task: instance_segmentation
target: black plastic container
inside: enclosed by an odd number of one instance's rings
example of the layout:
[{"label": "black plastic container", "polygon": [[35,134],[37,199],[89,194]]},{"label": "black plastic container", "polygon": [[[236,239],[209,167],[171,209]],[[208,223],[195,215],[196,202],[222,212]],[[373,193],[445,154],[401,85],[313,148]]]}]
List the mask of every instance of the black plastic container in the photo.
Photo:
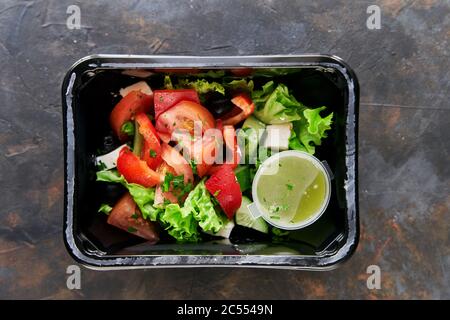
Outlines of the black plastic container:
[{"label": "black plastic container", "polygon": [[[95,55],[81,59],[74,64],[65,77],[62,88],[62,101],[64,121],[65,178],[64,239],[68,250],[75,260],[89,267],[99,269],[127,269],[132,268],[225,266],[234,267],[260,267],[317,270],[329,270],[350,257],[356,249],[359,237],[357,177],[357,136],[359,92],[358,82],[354,73],[339,57],[320,55],[214,57]],[[150,245],[135,237],[108,225],[105,216],[96,212],[101,201],[115,201],[123,191],[119,187],[95,182],[95,168],[93,159],[98,149],[108,149],[109,141],[104,140],[110,133],[108,115],[118,98],[112,94],[121,88],[138,80],[130,74],[148,72],[159,73],[178,68],[188,73],[198,69],[205,71],[213,69],[227,72],[236,68],[251,68],[268,82],[271,73],[283,79],[298,100],[311,107],[327,106],[335,114],[333,127],[323,145],[318,148],[316,155],[319,159],[327,161],[334,175],[330,204],[321,218],[309,227],[296,231],[289,240],[276,239],[236,227],[230,240],[212,240],[196,244],[178,244],[165,239],[158,245]],[[290,69],[285,75],[279,75],[284,68]]]}]

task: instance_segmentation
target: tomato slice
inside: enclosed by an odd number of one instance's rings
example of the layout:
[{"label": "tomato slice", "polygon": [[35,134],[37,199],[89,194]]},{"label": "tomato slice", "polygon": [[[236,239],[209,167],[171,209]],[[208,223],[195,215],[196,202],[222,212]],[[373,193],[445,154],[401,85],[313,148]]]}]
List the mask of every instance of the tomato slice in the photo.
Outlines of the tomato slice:
[{"label": "tomato slice", "polygon": [[115,205],[109,215],[107,222],[111,225],[148,240],[153,244],[157,243],[159,240],[158,229],[156,224],[143,219],[142,215],[133,199],[129,193],[126,193]]},{"label": "tomato slice", "polygon": [[[155,193],[155,197],[154,204],[157,205],[164,203],[164,199],[168,200],[172,203],[178,203],[178,199],[171,191],[165,192],[162,191],[162,187],[160,183],[156,188]],[[172,173],[170,174],[176,175],[176,174],[175,170],[171,167],[164,161],[162,161],[162,162],[157,169],[157,171],[161,176],[165,176],[168,173]]]},{"label": "tomato slice", "polygon": [[[241,93],[233,98],[231,101],[237,108],[238,110],[232,110],[222,118],[223,125],[235,125],[242,121],[254,112],[255,106],[250,97],[246,93]],[[240,112],[235,112],[240,109]]]},{"label": "tomato slice", "polygon": [[145,94],[140,91],[132,91],[121,99],[117,105],[115,106],[110,115],[110,124],[114,132],[121,142],[125,141],[128,137],[127,135],[121,132],[121,128],[124,123],[134,118],[135,115],[139,113],[146,113],[150,112],[153,100],[153,96]]},{"label": "tomato slice", "polygon": [[192,184],[193,180],[193,173],[192,169],[190,165],[184,157],[176,150],[167,144],[162,144],[162,158],[169,166],[173,168],[177,175],[183,175],[185,183],[191,182]]},{"label": "tomato slice", "polygon": [[174,90],[155,90],[154,93],[155,115],[156,120],[161,114],[175,105],[179,102],[184,100],[189,101],[196,102],[194,103],[200,104],[200,100],[196,91],[192,89],[178,89]]},{"label": "tomato slice", "polygon": [[[227,158],[224,164],[217,164],[213,166],[208,170],[208,174],[213,174],[216,172],[224,165],[230,166],[233,169],[235,169],[239,163],[241,156],[241,152],[238,145],[236,132],[233,126],[229,125],[225,125],[223,128],[223,136],[226,148],[227,148],[227,155],[226,153]],[[231,151],[231,158],[228,153]]]},{"label": "tomato slice", "polygon": [[198,128],[199,132],[203,133],[207,130],[215,127],[215,120],[209,111],[198,103],[184,100],[178,103],[174,106],[160,115],[156,122],[156,128],[158,133],[167,134],[171,136],[175,129],[186,130],[192,135],[194,135],[194,127]]},{"label": "tomato slice", "polygon": [[207,174],[209,170],[214,163],[219,145],[217,142],[218,136],[222,136],[221,131],[217,129],[215,130],[211,129],[206,134],[201,137],[192,137],[188,131],[174,133],[174,139],[183,150],[183,154],[188,157],[187,159],[194,163],[196,168],[196,172],[199,177],[202,177]]},{"label": "tomato slice", "polygon": [[131,151],[128,147],[124,147],[120,152],[119,156],[117,160],[117,168],[120,174],[122,174],[129,183],[135,183],[141,185],[145,187],[152,187],[161,182],[161,176],[156,172],[149,168],[146,162],[141,160],[134,154]]},{"label": "tomato slice", "polygon": [[158,167],[162,160],[161,155],[161,148],[160,141],[155,129],[147,115],[143,113],[139,113],[141,114],[136,115],[136,120],[138,124],[139,128],[139,133],[143,136],[144,140],[144,144],[142,152],[141,157],[153,171]]},{"label": "tomato slice", "polygon": [[219,170],[215,173],[206,181],[205,185],[208,191],[216,198],[227,217],[231,220],[238,209],[241,205],[242,199],[242,195],[239,184],[233,170],[230,165],[222,165]]}]

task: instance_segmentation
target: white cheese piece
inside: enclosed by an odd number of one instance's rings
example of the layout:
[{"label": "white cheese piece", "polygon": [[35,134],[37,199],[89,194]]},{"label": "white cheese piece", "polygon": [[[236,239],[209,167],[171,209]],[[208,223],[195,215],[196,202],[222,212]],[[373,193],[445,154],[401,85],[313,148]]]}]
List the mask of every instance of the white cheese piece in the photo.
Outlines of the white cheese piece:
[{"label": "white cheese piece", "polygon": [[135,69],[133,69],[123,70],[122,74],[130,76],[132,76],[140,78],[147,78],[153,74],[153,72],[147,70]]},{"label": "white cheese piece", "polygon": [[121,150],[123,148],[127,145],[125,144],[107,154],[96,157],[95,164],[99,165],[103,164],[105,170],[108,170],[116,167],[118,158]]},{"label": "white cheese piece", "polygon": [[133,91],[139,91],[143,93],[148,95],[152,95],[153,93],[151,89],[145,81],[141,81],[139,82],[138,82],[125,88],[120,89],[120,91],[119,92],[122,97],[124,97],[129,93]]},{"label": "white cheese piece", "polygon": [[232,220],[229,220],[227,219],[222,228],[216,233],[211,232],[211,231],[205,233],[212,235],[217,236],[228,239],[229,238],[233,228],[234,228],[235,224]]},{"label": "white cheese piece", "polygon": [[289,138],[291,134],[292,123],[287,123],[283,124],[278,124],[270,125],[266,126],[265,138],[263,140],[263,146],[266,148],[280,150],[287,150],[289,145]]}]

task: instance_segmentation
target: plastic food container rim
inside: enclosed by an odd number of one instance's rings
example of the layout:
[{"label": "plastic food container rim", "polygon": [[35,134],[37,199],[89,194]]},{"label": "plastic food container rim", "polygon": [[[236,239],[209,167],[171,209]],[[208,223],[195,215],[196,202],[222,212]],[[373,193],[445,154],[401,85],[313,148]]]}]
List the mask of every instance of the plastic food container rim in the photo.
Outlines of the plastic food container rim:
[{"label": "plastic food container rim", "polygon": [[[321,271],[334,269],[352,256],[356,249],[359,239],[358,191],[357,171],[359,88],[358,80],[355,73],[341,58],[331,55],[317,54],[283,55],[233,56],[189,56],[96,54],[84,57],[73,64],[65,75],[62,85],[62,96],[65,175],[64,198],[64,221],[63,236],[65,245],[70,255],[79,263],[91,269],[101,270],[186,267],[251,267],[281,269],[314,270]],[[347,170],[347,177],[345,184],[347,208],[346,212],[347,232],[344,243],[335,254],[325,256],[289,255],[156,255],[110,256],[95,255],[84,252],[77,244],[74,234],[74,218],[73,214],[75,179],[75,139],[73,109],[73,93],[75,82],[84,72],[97,69],[132,69],[173,68],[276,68],[279,67],[311,67],[329,69],[341,73],[347,82],[348,98],[346,109],[345,142],[345,163]]]}]

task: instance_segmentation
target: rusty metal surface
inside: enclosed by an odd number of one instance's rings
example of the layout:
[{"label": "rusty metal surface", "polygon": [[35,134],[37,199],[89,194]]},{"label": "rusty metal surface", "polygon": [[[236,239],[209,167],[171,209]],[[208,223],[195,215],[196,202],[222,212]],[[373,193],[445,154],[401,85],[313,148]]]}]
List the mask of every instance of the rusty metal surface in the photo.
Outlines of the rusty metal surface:
[{"label": "rusty metal surface", "polygon": [[[69,30],[66,25],[68,1],[24,1],[2,0],[0,7],[0,299],[25,298],[161,298],[165,299],[184,298],[265,298],[269,299],[350,298],[367,299],[450,298],[450,209],[450,171],[449,167],[450,109],[448,101],[450,89],[450,2],[437,0],[407,1],[302,1],[186,1],[169,4],[165,1],[115,1],[77,2],[81,10],[81,30]],[[319,273],[277,270],[245,269],[171,269],[100,272],[82,269],[82,290],[68,290],[66,286],[66,267],[73,263],[62,243],[63,173],[62,121],[60,101],[60,83],[67,68],[78,58],[93,53],[216,55],[312,53],[336,54],[346,60],[355,70],[360,80],[361,94],[359,145],[361,240],[357,251],[351,260],[335,271]],[[381,290],[369,290],[366,285],[368,265],[377,264],[382,271]],[[366,28],[367,8],[372,3],[381,7],[381,31]]]}]

